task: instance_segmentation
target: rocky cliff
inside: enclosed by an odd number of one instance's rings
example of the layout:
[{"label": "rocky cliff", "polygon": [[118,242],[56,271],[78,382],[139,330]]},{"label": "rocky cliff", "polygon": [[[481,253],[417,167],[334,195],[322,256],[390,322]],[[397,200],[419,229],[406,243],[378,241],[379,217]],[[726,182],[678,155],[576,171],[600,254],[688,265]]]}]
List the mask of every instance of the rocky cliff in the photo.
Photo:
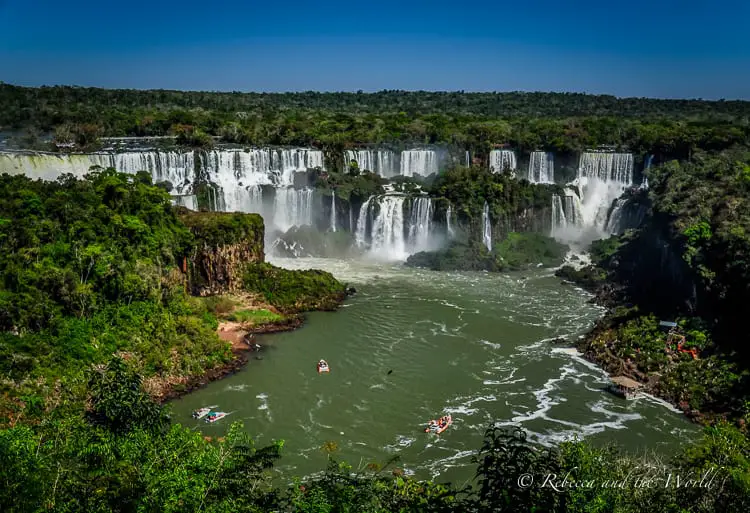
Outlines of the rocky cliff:
[{"label": "rocky cliff", "polygon": [[187,274],[188,286],[192,294],[202,296],[238,292],[243,289],[243,274],[248,263],[262,263],[264,259],[264,225],[262,217],[256,214],[210,212],[192,212],[181,208],[179,218],[191,231],[196,240],[191,252],[182,261],[182,270]]}]

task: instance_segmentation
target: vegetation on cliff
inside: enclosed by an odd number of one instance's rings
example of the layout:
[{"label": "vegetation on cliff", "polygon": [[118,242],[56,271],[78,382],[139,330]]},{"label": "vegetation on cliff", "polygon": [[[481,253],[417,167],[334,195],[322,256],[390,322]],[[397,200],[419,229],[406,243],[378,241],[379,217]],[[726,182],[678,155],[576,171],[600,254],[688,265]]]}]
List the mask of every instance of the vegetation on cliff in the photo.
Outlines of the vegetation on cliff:
[{"label": "vegetation on cliff", "polygon": [[[651,213],[640,229],[592,245],[592,266],[577,271],[566,267],[559,274],[583,284],[611,303],[631,305],[638,308],[612,315],[580,346],[591,358],[602,363],[613,372],[625,372],[650,383],[651,389],[688,411],[744,417],[750,414],[750,372],[747,363],[748,346],[745,342],[747,304],[750,299],[750,234],[750,154],[740,150],[714,155],[696,155],[692,162],[671,162],[649,171]],[[668,343],[668,333],[658,329],[657,320],[677,321],[685,338],[683,349],[696,348],[697,358],[679,350],[676,343]]]},{"label": "vegetation on cliff", "polygon": [[[66,175],[54,182],[34,181],[21,176],[0,175],[0,374],[0,425],[11,425],[22,419],[43,419],[63,403],[82,400],[82,371],[107,361],[114,354],[121,354],[143,377],[150,390],[158,384],[180,382],[231,361],[230,346],[217,336],[217,304],[188,295],[186,288],[260,295],[270,294],[290,312],[323,308],[332,310],[343,295],[343,286],[327,274],[273,270],[263,262],[263,224],[260,216],[245,214],[193,213],[172,208],[167,192],[151,184],[150,174],[128,175],[102,169],[81,180]],[[246,284],[246,271],[254,265],[265,266]],[[264,282],[279,279],[279,284]]]},{"label": "vegetation on cliff", "polygon": [[491,253],[482,242],[452,242],[446,248],[436,251],[420,252],[410,256],[406,262],[406,266],[428,268],[434,270],[494,271],[518,270],[536,266],[552,267],[561,265],[568,249],[565,245],[538,233],[521,233],[511,232],[505,239],[494,245]]},{"label": "vegetation on cliff", "polygon": [[316,270],[293,271],[277,267],[267,263],[248,264],[244,276],[244,282],[247,289],[260,292],[271,305],[286,313],[302,312],[314,310],[331,310],[336,308],[345,295],[345,287],[328,272]]}]

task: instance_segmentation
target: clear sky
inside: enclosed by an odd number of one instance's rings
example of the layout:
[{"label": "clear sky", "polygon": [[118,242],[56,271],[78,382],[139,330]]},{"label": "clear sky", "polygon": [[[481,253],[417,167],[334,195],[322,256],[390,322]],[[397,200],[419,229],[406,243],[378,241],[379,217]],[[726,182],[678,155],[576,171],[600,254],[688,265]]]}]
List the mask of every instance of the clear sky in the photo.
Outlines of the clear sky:
[{"label": "clear sky", "polygon": [[158,88],[204,90],[279,91],[374,91],[384,89],[494,91],[572,91],[630,96],[750,99],[750,0],[635,0],[615,2],[606,0],[430,1],[400,0],[359,1],[239,0],[0,0],[0,81],[22,85],[69,84],[118,88]]}]

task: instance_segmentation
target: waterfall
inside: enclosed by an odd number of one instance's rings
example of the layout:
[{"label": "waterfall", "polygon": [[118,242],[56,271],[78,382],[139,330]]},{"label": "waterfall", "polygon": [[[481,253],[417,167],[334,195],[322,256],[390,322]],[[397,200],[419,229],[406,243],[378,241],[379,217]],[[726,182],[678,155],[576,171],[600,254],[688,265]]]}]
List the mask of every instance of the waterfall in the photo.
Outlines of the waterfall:
[{"label": "waterfall", "polygon": [[438,161],[436,152],[432,150],[424,150],[414,149],[401,152],[400,175],[411,177],[411,176],[418,175],[425,177],[438,172]]},{"label": "waterfall", "polygon": [[409,240],[410,250],[414,252],[419,251],[423,251],[428,248],[433,214],[432,199],[426,196],[415,198],[411,207],[411,213],[409,227]]},{"label": "waterfall", "polygon": [[493,173],[498,173],[508,171],[513,175],[517,167],[516,156],[512,150],[492,150],[489,157],[490,169]]},{"label": "waterfall", "polygon": [[528,181],[532,183],[554,183],[554,157],[552,153],[548,152],[533,151],[530,156],[528,171]]},{"label": "waterfall", "polygon": [[262,185],[277,187],[273,210],[266,216],[281,229],[294,225],[312,224],[312,190],[296,191],[288,188],[294,184],[294,173],[307,171],[308,168],[323,168],[323,153],[319,150],[304,148],[287,148],[281,149],[259,148],[250,150],[234,149],[199,150],[186,152],[153,150],[116,153],[63,154],[0,152],[0,173],[23,174],[33,178],[53,180],[66,173],[81,177],[89,172],[91,166],[112,167],[121,172],[133,174],[139,171],[149,171],[154,182],[168,181],[173,185],[174,203],[196,209],[194,185],[198,179],[207,184],[207,207],[212,210],[264,213]]},{"label": "waterfall", "polygon": [[284,187],[275,190],[274,202],[273,223],[275,227],[282,231],[286,231],[293,226],[312,225],[312,207],[313,189],[295,189],[291,187]]},{"label": "waterfall", "polygon": [[446,221],[447,233],[450,238],[454,237],[454,231],[451,224],[452,209],[452,205],[451,207],[450,203],[446,211]]},{"label": "waterfall", "polygon": [[387,259],[402,260],[408,256],[406,252],[406,242],[404,238],[404,196],[386,195],[379,198],[380,210],[373,224],[370,250],[371,254]]},{"label": "waterfall", "polygon": [[651,168],[654,155],[650,154],[649,154],[646,159],[645,165],[644,168],[643,179],[640,186],[641,189],[648,189],[649,185],[648,184],[648,179],[645,172]]},{"label": "waterfall", "polygon": [[467,168],[470,167],[470,152],[468,150],[465,152],[465,156],[466,166]]},{"label": "waterfall", "polygon": [[485,200],[483,215],[482,219],[483,225],[483,240],[486,247],[488,251],[492,252],[491,223],[489,213],[489,205]]},{"label": "waterfall", "polygon": [[360,207],[360,209],[356,226],[355,239],[357,246],[361,248],[365,247],[367,240],[367,218],[372,200],[373,200],[374,196],[370,196]]},{"label": "waterfall", "polygon": [[172,201],[175,206],[181,206],[187,208],[191,210],[197,210],[197,199],[195,195],[182,195],[178,196],[173,196]]},{"label": "waterfall", "polygon": [[393,151],[387,150],[345,150],[344,155],[345,163],[347,167],[351,161],[356,161],[360,170],[367,170],[383,177],[388,178],[395,176],[397,172],[396,157]]},{"label": "waterfall", "polygon": [[581,199],[583,207],[583,225],[587,227],[593,227],[601,233],[606,233],[607,215],[614,200],[618,198],[632,183],[633,169],[633,156],[629,154],[597,153],[582,153],[576,184],[581,191]]},{"label": "waterfall", "polygon": [[[633,172],[633,158],[632,154],[593,152],[586,152],[581,155],[577,177],[572,184],[580,192],[580,196],[570,189],[566,190],[565,199],[553,198],[552,210],[553,230],[556,236],[563,236],[570,242],[588,241],[610,235],[620,221],[610,222],[609,218],[612,214],[620,216],[615,202],[627,188],[632,186]],[[564,222],[560,215],[560,205],[561,201],[565,219]]]},{"label": "waterfall", "polygon": [[433,227],[433,206],[431,198],[424,196],[415,197],[411,201],[405,194],[395,193],[371,197],[361,206],[356,224],[355,239],[359,248],[368,249],[368,254],[378,259],[393,260],[403,260],[410,254],[429,249]]},{"label": "waterfall", "polygon": [[336,195],[334,190],[332,194],[331,213],[331,231],[335,233],[337,231],[336,222],[336,206],[335,199]]},{"label": "waterfall", "polygon": [[574,240],[577,236],[582,228],[583,222],[583,206],[579,197],[576,191],[570,188],[566,188],[562,197],[556,194],[552,198],[552,211],[551,236],[568,240]]}]

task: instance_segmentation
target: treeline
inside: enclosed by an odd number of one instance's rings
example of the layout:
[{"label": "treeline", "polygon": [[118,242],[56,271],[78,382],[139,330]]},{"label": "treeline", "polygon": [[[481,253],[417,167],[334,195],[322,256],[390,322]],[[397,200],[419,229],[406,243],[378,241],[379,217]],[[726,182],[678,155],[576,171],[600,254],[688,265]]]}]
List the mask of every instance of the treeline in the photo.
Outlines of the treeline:
[{"label": "treeline", "polygon": [[257,448],[240,423],[233,424],[224,437],[205,438],[195,431],[169,422],[168,411],[154,403],[141,389],[141,379],[123,359],[114,358],[105,366],[87,372],[87,403],[69,407],[64,417],[59,410],[45,422],[33,428],[21,425],[0,431],[0,510],[7,512],[192,512],[364,512],[547,513],[738,512],[750,509],[750,442],[736,429],[724,424],[709,428],[703,441],[668,461],[627,455],[613,448],[595,448],[585,442],[571,441],[547,451],[531,444],[522,429],[487,429],[483,445],[475,455],[476,475],[472,483],[461,487],[408,478],[395,460],[380,464],[373,462],[356,469],[335,460],[335,444],[329,443],[320,449],[329,453],[329,466],[320,477],[293,480],[289,485],[274,485],[272,468],[283,454],[283,441]]},{"label": "treeline", "polygon": [[665,158],[687,158],[698,149],[718,151],[750,139],[750,102],[715,102],[688,100],[619,99],[614,97],[561,93],[443,93],[388,91],[370,94],[344,93],[286,93],[282,94],[115,90],[68,87],[26,88],[0,84],[0,128],[20,132],[18,146],[39,147],[42,134],[54,133],[58,142],[75,142],[79,148],[95,147],[100,136],[176,136],[179,143],[191,146],[211,145],[211,135],[226,142],[253,145],[310,145],[337,151],[345,147],[370,144],[448,144],[483,155],[496,145],[506,144],[523,151],[543,149],[565,153],[606,145],[642,153],[652,153]]},{"label": "treeline", "polygon": [[16,105],[16,112],[3,112],[3,124],[8,118],[19,119],[17,111],[34,106],[58,106],[64,104],[108,105],[131,109],[199,108],[221,112],[256,111],[287,109],[359,114],[406,113],[412,115],[416,113],[427,114],[444,113],[498,117],[575,117],[590,116],[641,117],[667,117],[675,119],[747,120],[750,115],[750,102],[742,101],[671,100],[643,98],[620,98],[609,95],[595,95],[578,93],[506,92],[472,93],[386,90],[373,93],[332,93],[311,91],[295,93],[261,93],[112,89],[60,86],[32,88],[0,83],[0,95],[3,99],[3,107]]}]

